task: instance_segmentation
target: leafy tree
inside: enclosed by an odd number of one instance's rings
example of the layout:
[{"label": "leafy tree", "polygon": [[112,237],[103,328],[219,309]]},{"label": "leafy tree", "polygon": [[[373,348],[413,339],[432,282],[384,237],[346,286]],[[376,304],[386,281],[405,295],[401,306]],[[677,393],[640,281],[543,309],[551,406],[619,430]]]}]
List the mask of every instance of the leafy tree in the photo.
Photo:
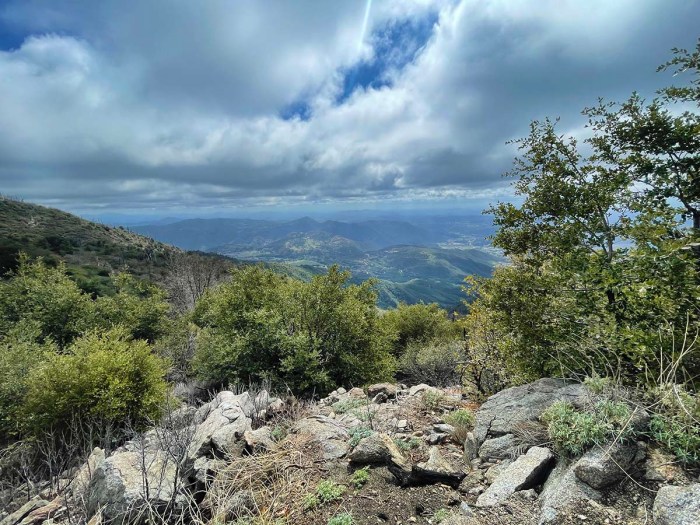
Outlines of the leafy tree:
[{"label": "leafy tree", "polygon": [[[698,326],[699,268],[690,248],[696,246],[699,179],[700,114],[691,110],[677,112],[672,103],[692,100],[697,94],[697,79],[690,88],[662,89],[663,97],[647,104],[635,94],[624,104],[603,103],[583,111],[589,119],[590,135],[581,148],[575,139],[558,134],[555,121],[533,122],[529,136],[516,142],[521,152],[511,173],[516,194],[524,198],[521,205],[502,203],[491,208],[498,229],[493,242],[512,258],[513,266],[497,270],[492,281],[480,283],[474,311],[487,314],[504,337],[499,351],[529,377],[557,372],[568,375],[610,367],[629,381],[643,380],[646,371],[657,371],[658,330],[670,323],[680,334],[689,326],[692,334]],[[673,63],[696,73],[699,48],[694,55],[679,49]],[[700,360],[696,357],[687,363],[693,377],[700,368]]]}]

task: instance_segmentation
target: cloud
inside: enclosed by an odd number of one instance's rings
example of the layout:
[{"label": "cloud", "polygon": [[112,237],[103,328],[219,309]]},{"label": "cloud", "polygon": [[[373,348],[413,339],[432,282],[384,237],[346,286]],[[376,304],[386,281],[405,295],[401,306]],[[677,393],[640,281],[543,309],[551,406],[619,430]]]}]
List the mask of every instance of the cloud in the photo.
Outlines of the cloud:
[{"label": "cloud", "polygon": [[524,134],[531,119],[560,115],[568,129],[581,128],[580,110],[600,96],[620,100],[636,89],[649,95],[665,81],[653,70],[668,57],[670,47],[693,45],[700,8],[696,2],[678,2],[672,7],[661,1],[580,2],[547,0],[542,2],[393,0],[372,2],[367,28],[363,35],[364,4],[355,0],[328,2],[138,2],[126,8],[121,1],[55,3],[17,0],[0,7],[0,26],[22,35],[21,44],[0,50],[0,186],[4,192],[75,209],[179,208],[347,200],[493,197],[504,191],[501,173],[507,170],[514,152],[505,141]]}]

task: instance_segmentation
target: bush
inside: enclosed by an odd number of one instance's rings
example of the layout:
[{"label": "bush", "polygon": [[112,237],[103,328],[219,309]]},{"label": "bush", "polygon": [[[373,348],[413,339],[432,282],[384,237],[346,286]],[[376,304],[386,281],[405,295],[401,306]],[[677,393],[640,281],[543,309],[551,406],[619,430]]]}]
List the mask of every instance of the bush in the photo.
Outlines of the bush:
[{"label": "bush", "polygon": [[401,302],[396,308],[385,312],[380,319],[380,323],[386,327],[394,335],[393,354],[398,357],[402,355],[410,343],[424,344],[433,341],[448,341],[457,339],[460,334],[460,328],[457,324],[450,320],[448,312],[434,303],[430,304],[421,304],[408,305]]},{"label": "bush", "polygon": [[331,480],[324,480],[319,482],[314,492],[305,495],[303,504],[305,509],[310,510],[322,505],[328,504],[341,499],[345,491],[345,487]]},{"label": "bush", "polygon": [[657,394],[661,401],[661,410],[652,416],[650,424],[650,436],[670,451],[683,464],[687,466],[700,466],[700,398],[675,387],[675,392],[661,392]]},{"label": "bush", "polygon": [[463,368],[466,362],[466,355],[463,343],[458,341],[448,342],[414,343],[409,344],[399,363],[399,370],[408,382],[414,384],[425,383],[435,386],[452,386],[461,384]]},{"label": "bush", "polygon": [[427,390],[422,393],[421,398],[421,402],[424,408],[429,411],[433,411],[438,409],[444,400],[444,396],[440,391]]},{"label": "bush", "polygon": [[344,400],[338,401],[332,404],[333,411],[337,414],[344,414],[350,411],[367,405],[368,401],[363,399],[357,398],[349,398]]},{"label": "bush", "polygon": [[631,417],[631,412],[629,406],[622,402],[610,401],[602,401],[597,403],[589,410],[578,410],[570,403],[561,401],[555,403],[542,413],[541,419],[547,426],[548,435],[557,450],[571,456],[578,456],[594,445],[601,445],[612,439],[618,438],[623,441],[631,437],[634,432],[632,428],[628,423]]},{"label": "bush", "polygon": [[452,437],[457,443],[462,444],[465,442],[468,433],[472,430],[474,423],[474,416],[471,411],[464,409],[459,409],[450,413],[445,416],[445,421],[455,428],[452,432]]},{"label": "bush", "polygon": [[342,513],[333,517],[328,520],[327,525],[354,525],[354,520],[353,516],[349,513]]},{"label": "bush", "polygon": [[411,437],[410,439],[406,440],[395,438],[394,442],[399,449],[405,452],[418,448],[420,445],[420,440],[415,437]]},{"label": "bush", "polygon": [[36,433],[52,428],[60,427],[74,417],[109,421],[119,428],[131,423],[138,425],[158,417],[167,392],[167,386],[163,378],[166,370],[164,362],[152,353],[147,343],[139,340],[131,340],[123,329],[114,329],[104,333],[92,332],[76,340],[68,349],[67,354],[53,354],[39,367],[31,371],[27,379],[27,394],[23,409],[30,429]]},{"label": "bush", "polygon": [[357,490],[361,488],[369,481],[369,466],[367,466],[362,468],[355,471],[352,476],[351,481]]},{"label": "bush", "polygon": [[355,427],[349,430],[350,438],[348,444],[352,447],[357,446],[361,440],[374,434],[374,431],[369,428],[365,427]]}]

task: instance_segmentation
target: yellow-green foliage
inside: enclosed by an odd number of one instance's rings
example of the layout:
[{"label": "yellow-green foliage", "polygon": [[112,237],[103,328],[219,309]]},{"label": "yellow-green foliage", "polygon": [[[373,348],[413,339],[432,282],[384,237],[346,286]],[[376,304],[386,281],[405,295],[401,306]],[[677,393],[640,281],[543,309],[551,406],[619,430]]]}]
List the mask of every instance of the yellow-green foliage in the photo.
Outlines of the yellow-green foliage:
[{"label": "yellow-green foliage", "polygon": [[673,453],[680,462],[686,465],[695,466],[700,465],[700,397],[696,394],[689,393],[674,385],[671,391],[660,391],[654,392],[655,405],[661,400],[657,413],[653,415],[650,424],[650,433],[653,438]]},{"label": "yellow-green foliage", "polygon": [[165,371],[165,363],[152,353],[147,343],[141,340],[131,340],[122,329],[114,329],[103,334],[92,332],[78,339],[63,354],[52,354],[39,366],[31,371],[27,379],[27,392],[23,411],[31,430],[37,432],[56,426],[60,426],[73,417],[88,417],[112,422],[118,426],[129,421],[137,425],[158,416],[166,395],[166,384],[163,379]]},{"label": "yellow-green foliage", "polygon": [[453,340],[459,337],[460,327],[450,320],[448,312],[434,303],[430,304],[421,304],[408,305],[402,302],[396,308],[385,312],[381,317],[380,322],[392,333],[396,335],[393,345],[393,352],[396,357],[400,356],[410,343],[426,343],[433,341]]}]

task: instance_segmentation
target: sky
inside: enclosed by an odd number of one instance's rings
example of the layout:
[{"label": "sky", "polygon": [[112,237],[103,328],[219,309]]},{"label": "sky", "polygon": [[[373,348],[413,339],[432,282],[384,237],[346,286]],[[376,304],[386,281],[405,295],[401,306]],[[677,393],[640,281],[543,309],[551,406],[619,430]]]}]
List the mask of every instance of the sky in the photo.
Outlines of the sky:
[{"label": "sky", "polygon": [[221,0],[100,0],[0,0],[0,193],[92,216],[212,216],[249,210],[380,209],[480,207],[487,202],[510,199],[504,177],[517,151],[505,142],[526,135],[531,120],[561,116],[561,133],[585,134],[580,110],[599,99],[624,100],[635,90],[648,97],[674,80],[655,69],[669,58],[671,47],[694,47],[700,32],[700,0],[319,0],[315,1]]}]

